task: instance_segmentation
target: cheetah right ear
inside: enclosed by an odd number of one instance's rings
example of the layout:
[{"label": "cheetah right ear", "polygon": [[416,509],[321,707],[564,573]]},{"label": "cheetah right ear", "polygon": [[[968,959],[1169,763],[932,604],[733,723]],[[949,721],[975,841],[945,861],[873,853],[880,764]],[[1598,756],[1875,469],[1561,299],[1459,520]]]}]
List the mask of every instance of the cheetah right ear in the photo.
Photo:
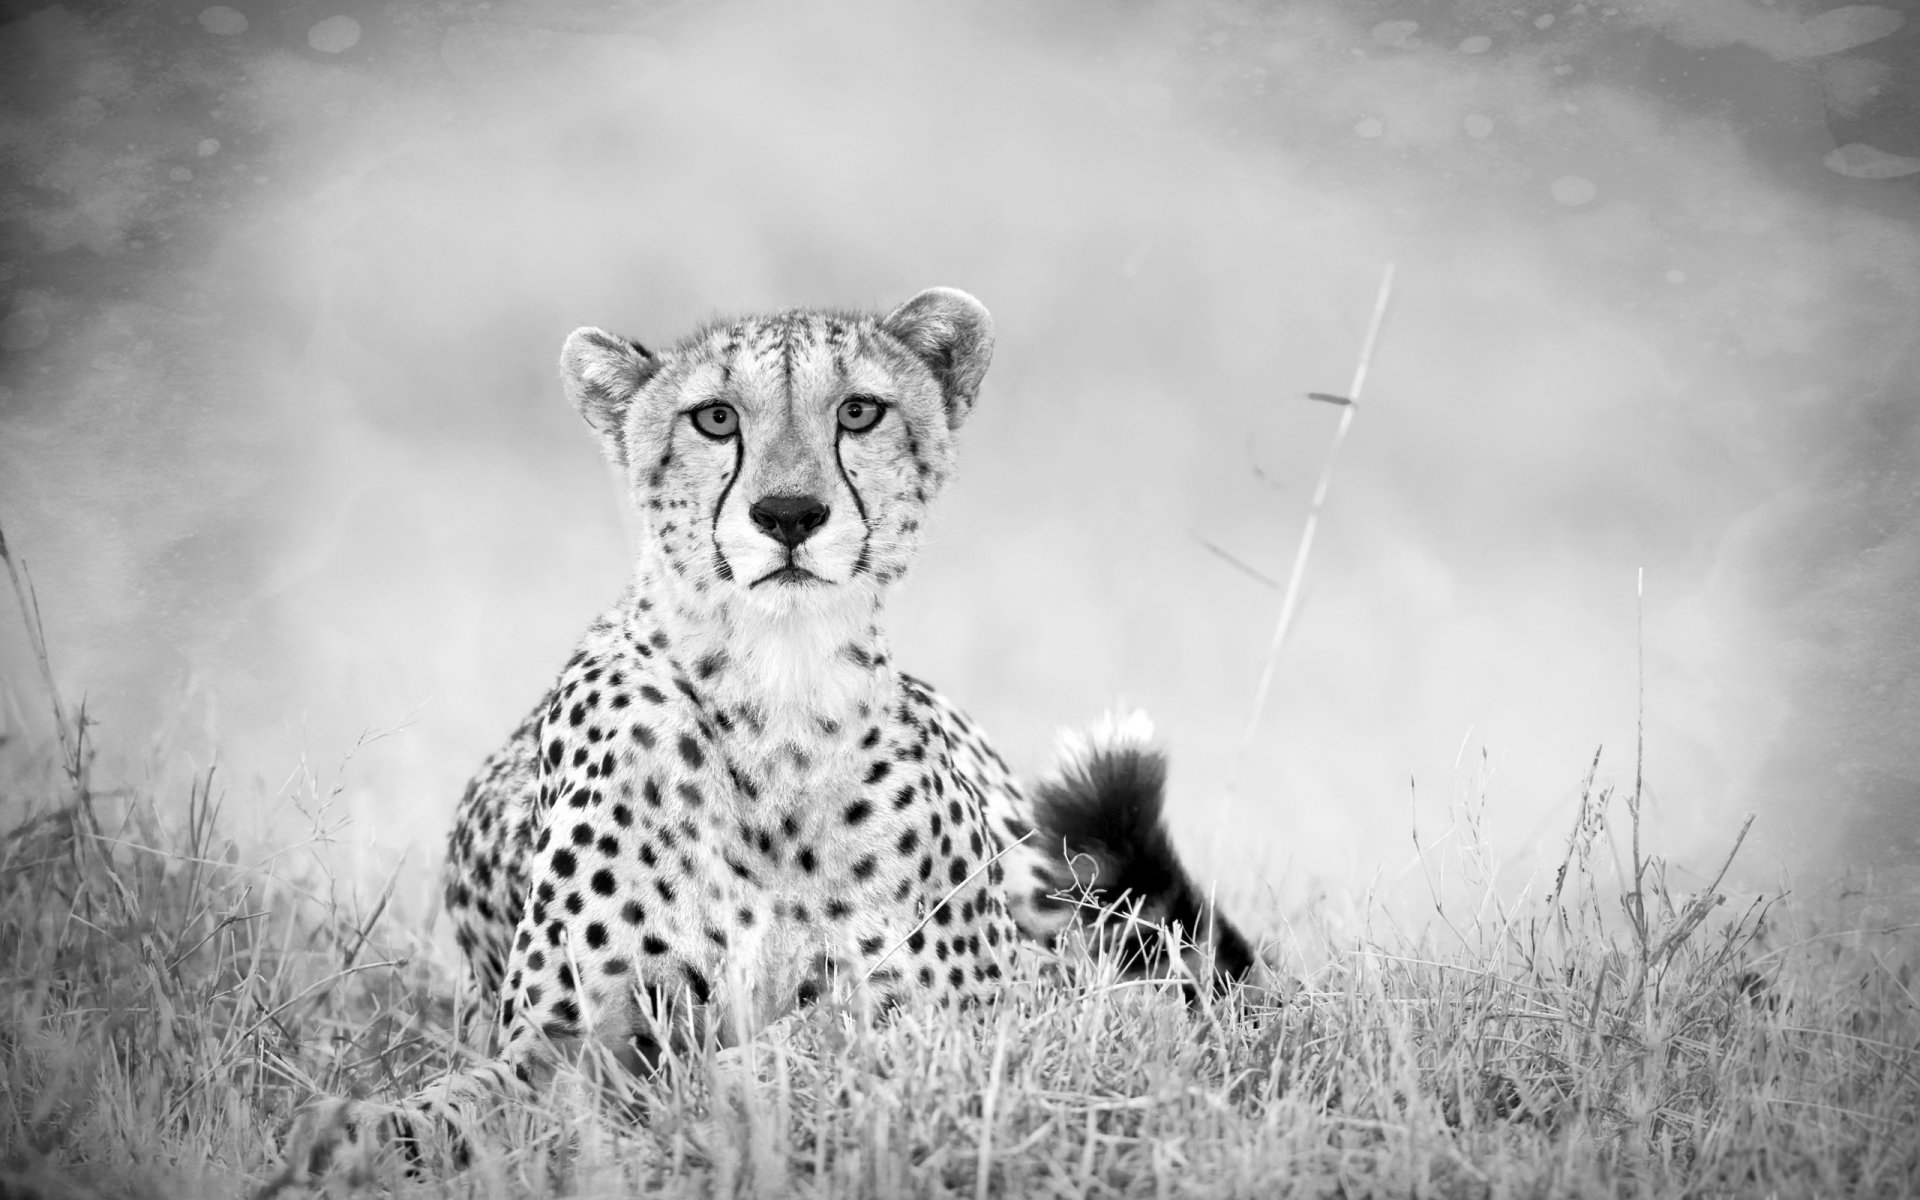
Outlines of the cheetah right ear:
[{"label": "cheetah right ear", "polygon": [[565,341],[560,359],[560,372],[564,391],[588,424],[599,434],[608,457],[622,468],[627,465],[622,429],[627,408],[635,394],[658,369],[661,360],[638,343],[593,327],[585,327],[575,330]]}]

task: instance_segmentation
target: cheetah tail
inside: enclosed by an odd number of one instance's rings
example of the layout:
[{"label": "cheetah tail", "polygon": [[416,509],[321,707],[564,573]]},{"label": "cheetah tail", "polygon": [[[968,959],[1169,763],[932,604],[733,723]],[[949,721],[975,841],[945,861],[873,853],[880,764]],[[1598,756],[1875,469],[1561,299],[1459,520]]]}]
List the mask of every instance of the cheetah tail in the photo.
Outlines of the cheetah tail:
[{"label": "cheetah tail", "polygon": [[1177,926],[1195,949],[1186,956],[1196,978],[1208,974],[1217,992],[1255,972],[1257,960],[1249,941],[1210,901],[1179,860],[1163,816],[1167,761],[1153,742],[1154,728],[1142,712],[1107,716],[1087,731],[1061,734],[1059,768],[1033,791],[1035,839],[1056,882],[1087,893],[1077,911],[1106,947],[1119,953],[1127,971],[1144,973],[1164,966],[1159,931],[1145,926]]}]

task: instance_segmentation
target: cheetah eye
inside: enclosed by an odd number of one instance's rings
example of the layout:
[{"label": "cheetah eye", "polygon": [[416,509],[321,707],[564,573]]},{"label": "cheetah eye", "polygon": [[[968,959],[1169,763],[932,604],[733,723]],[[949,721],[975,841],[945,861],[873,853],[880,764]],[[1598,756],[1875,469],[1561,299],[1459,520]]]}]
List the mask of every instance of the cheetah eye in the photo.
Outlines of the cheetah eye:
[{"label": "cheetah eye", "polygon": [[709,437],[722,440],[733,437],[738,432],[739,422],[737,411],[730,405],[723,403],[713,403],[693,410],[691,416],[694,424],[699,431]]},{"label": "cheetah eye", "polygon": [[873,427],[885,412],[885,406],[880,400],[864,396],[851,396],[839,405],[837,416],[839,426],[849,432],[863,432]]}]

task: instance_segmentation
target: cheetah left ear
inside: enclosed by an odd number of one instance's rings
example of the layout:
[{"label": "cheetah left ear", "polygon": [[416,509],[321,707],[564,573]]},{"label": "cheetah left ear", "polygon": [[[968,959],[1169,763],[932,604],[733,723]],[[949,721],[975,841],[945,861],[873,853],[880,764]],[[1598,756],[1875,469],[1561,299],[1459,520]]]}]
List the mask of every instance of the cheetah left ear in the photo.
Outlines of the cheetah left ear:
[{"label": "cheetah left ear", "polygon": [[626,451],[622,435],[626,411],[633,397],[658,370],[661,360],[638,343],[596,328],[584,327],[573,332],[564,343],[559,368],[565,392],[587,423],[598,433],[608,458],[621,467],[627,466]]},{"label": "cheetah left ear", "polygon": [[983,377],[991,361],[994,339],[992,320],[985,306],[970,294],[953,288],[936,287],[922,291],[882,320],[880,328],[900,341],[928,367],[942,388],[950,428],[958,428],[970,412]]}]

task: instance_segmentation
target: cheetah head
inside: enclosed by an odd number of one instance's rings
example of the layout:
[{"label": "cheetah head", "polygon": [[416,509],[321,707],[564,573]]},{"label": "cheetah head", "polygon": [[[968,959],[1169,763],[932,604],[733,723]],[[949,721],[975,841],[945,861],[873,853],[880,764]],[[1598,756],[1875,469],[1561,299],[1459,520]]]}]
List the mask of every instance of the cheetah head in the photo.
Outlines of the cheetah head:
[{"label": "cheetah head", "polygon": [[836,605],[862,595],[875,597],[903,574],[919,540],[927,508],[950,474],[955,432],[969,414],[992,353],[991,316],[975,298],[955,289],[923,291],[886,316],[807,310],[714,323],[661,352],[591,327],[574,331],[564,346],[560,366],[565,390],[625,476],[644,527],[642,550],[694,593],[712,598],[732,597],[772,614]]}]

